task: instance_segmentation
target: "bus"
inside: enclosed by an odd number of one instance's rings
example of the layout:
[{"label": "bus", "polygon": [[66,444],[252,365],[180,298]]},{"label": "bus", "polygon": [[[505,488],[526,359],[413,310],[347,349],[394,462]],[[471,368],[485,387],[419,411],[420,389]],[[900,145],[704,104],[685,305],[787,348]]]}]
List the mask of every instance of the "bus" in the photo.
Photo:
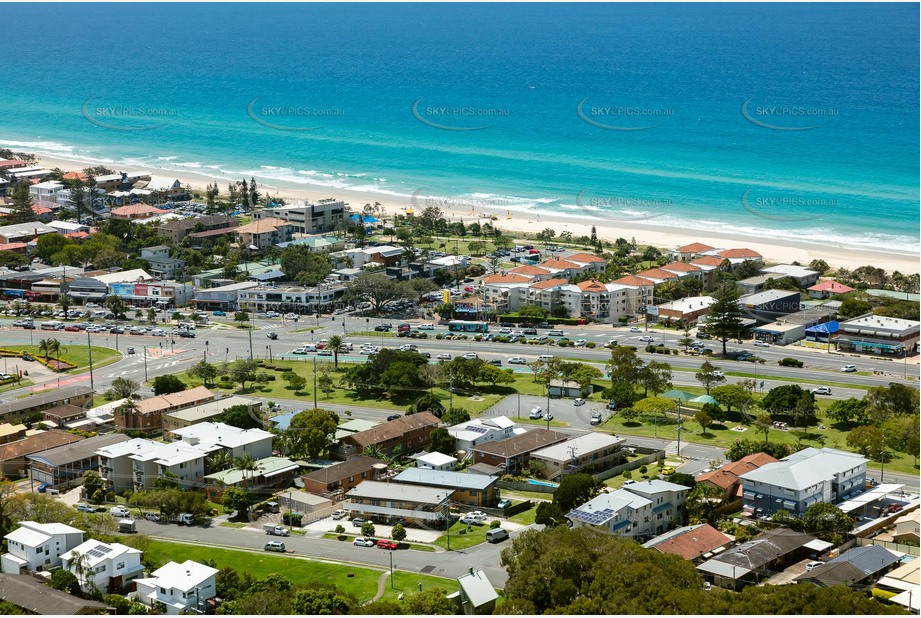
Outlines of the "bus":
[{"label": "bus", "polygon": [[456,332],[466,332],[483,333],[488,332],[488,323],[475,321],[451,320],[448,325],[449,331]]}]

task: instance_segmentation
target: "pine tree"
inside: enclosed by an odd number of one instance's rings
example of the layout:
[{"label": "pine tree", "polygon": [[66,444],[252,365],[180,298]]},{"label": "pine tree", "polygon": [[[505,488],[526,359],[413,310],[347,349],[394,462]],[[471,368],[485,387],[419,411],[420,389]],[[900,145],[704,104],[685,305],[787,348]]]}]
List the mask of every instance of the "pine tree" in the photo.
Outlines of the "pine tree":
[{"label": "pine tree", "polygon": [[240,182],[241,188],[241,199],[242,205],[244,209],[248,209],[250,206],[250,195],[247,183],[245,179]]},{"label": "pine tree", "polygon": [[34,221],[35,217],[35,213],[32,209],[32,198],[29,190],[30,184],[24,181],[19,181],[14,185],[12,193],[12,208],[8,219],[10,223],[25,223]]},{"label": "pine tree", "polygon": [[257,185],[255,179],[251,177],[249,189],[249,200],[252,207],[255,208],[258,204],[260,195],[257,189]]},{"label": "pine tree", "polygon": [[727,341],[731,338],[739,338],[742,326],[742,308],[739,302],[743,290],[733,282],[725,282],[711,295],[716,301],[711,305],[707,318],[707,331],[722,342],[723,356],[727,351]]}]

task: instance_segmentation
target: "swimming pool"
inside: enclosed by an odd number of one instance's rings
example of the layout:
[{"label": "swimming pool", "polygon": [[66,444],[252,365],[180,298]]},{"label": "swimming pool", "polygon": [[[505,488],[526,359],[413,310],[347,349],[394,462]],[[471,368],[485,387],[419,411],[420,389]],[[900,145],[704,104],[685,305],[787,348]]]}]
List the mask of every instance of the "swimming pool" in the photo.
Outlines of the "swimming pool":
[{"label": "swimming pool", "polygon": [[534,485],[538,485],[550,487],[558,487],[558,484],[554,483],[541,481],[530,479],[528,479],[527,483]]}]

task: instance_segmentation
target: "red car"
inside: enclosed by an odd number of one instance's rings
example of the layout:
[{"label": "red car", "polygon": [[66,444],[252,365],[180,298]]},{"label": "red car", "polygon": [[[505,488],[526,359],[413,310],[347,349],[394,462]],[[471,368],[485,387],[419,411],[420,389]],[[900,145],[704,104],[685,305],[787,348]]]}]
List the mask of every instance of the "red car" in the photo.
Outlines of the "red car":
[{"label": "red car", "polygon": [[377,542],[377,546],[380,548],[392,550],[397,550],[398,544],[391,540],[382,539]]},{"label": "red car", "polygon": [[65,331],[70,332],[80,332],[81,329],[77,326],[69,325],[64,328]]}]

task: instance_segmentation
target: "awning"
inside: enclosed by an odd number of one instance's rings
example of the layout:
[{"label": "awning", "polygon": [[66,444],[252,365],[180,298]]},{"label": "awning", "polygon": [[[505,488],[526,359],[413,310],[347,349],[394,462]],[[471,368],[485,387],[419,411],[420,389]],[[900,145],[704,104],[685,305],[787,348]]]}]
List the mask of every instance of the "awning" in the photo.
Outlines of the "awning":
[{"label": "awning", "polygon": [[267,478],[279,475],[288,472],[295,471],[300,467],[293,463],[292,465],[270,472],[262,474],[262,476]]},{"label": "awning", "polygon": [[750,491],[743,491],[743,497],[746,498],[755,498],[755,493]]},{"label": "awning", "polygon": [[789,509],[794,509],[796,505],[796,503],[792,501],[783,501],[783,504],[784,508]]},{"label": "awning", "polygon": [[666,504],[659,505],[653,508],[652,511],[654,513],[658,513],[663,511],[672,507],[672,503],[664,503]]}]

